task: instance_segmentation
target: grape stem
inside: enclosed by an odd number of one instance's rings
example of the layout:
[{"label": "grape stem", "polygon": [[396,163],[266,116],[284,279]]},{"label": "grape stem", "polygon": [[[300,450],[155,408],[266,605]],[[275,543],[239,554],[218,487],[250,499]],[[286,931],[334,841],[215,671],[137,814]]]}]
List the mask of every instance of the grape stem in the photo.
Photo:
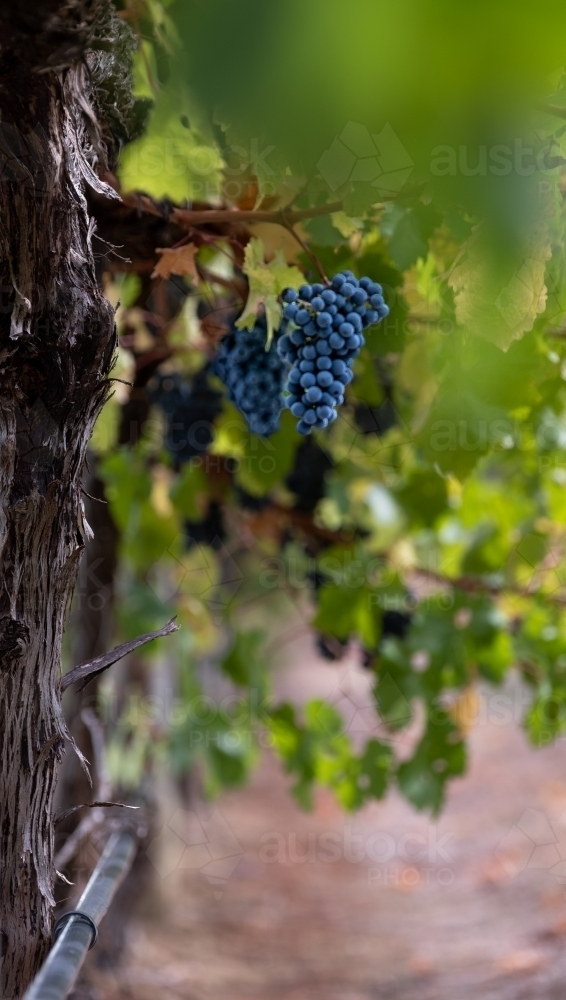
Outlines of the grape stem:
[{"label": "grape stem", "polygon": [[316,255],[301,238],[287,218],[285,211],[281,210],[281,220],[280,224],[292,235],[302,248],[311,261],[326,285],[330,287],[330,282],[324,271],[321,263]]}]

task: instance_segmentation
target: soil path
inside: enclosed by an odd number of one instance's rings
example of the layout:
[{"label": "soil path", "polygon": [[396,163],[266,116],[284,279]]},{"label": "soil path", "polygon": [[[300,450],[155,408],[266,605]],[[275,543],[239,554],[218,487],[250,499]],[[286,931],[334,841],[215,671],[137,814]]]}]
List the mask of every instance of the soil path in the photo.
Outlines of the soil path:
[{"label": "soil path", "polygon": [[[161,905],[131,928],[129,960],[119,975],[99,977],[98,994],[108,1000],[126,997],[138,1000],[382,1000],[524,1000],[563,1000],[566,986],[566,743],[535,751],[528,744],[517,721],[521,713],[521,689],[511,686],[503,693],[482,693],[478,721],[470,734],[471,760],[467,776],[452,785],[445,810],[436,823],[410,809],[396,794],[353,815],[345,817],[328,794],[319,793],[313,814],[302,814],[288,793],[289,781],[268,752],[249,787],[224,796],[201,814],[201,821],[173,812],[156,848],[155,860],[161,874]],[[289,667],[280,675],[280,691],[295,700],[321,693],[344,706],[353,733],[366,729],[367,676],[351,662],[336,667],[306,658],[303,638],[288,662],[301,663],[301,669]]]}]

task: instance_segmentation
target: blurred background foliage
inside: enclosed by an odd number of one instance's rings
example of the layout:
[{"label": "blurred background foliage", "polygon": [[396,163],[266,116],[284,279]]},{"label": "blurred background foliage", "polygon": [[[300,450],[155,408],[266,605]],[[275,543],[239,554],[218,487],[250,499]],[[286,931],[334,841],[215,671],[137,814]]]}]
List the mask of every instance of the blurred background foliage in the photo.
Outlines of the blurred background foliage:
[{"label": "blurred background foliage", "polygon": [[[523,724],[537,746],[566,731],[566,286],[565,282],[566,92],[564,80],[566,11],[558,2],[449,4],[445,0],[298,4],[134,0],[116,5],[136,36],[135,93],[152,101],[146,131],[123,148],[117,175],[146,237],[155,223],[150,250],[112,252],[100,263],[107,294],[116,306],[120,345],[114,394],[101,417],[92,442],[91,471],[115,528],[115,568],[103,612],[117,642],[158,626],[175,613],[183,629],[104,681],[99,694],[110,742],[109,757],[115,784],[134,789],[154,767],[170,766],[178,777],[197,773],[206,795],[243,781],[267,744],[282,758],[299,801],[308,808],[315,783],[327,785],[348,810],[384,793],[393,782],[417,808],[440,809],[447,781],[466,770],[465,736],[478,682],[500,685],[513,667],[533,693]],[[275,436],[255,438],[210,368],[219,342],[242,309],[278,317],[278,295],[284,285],[317,278],[312,255],[329,276],[346,267],[381,283],[391,315],[370,331],[337,423],[305,440],[287,411]],[[371,671],[377,730],[365,743],[352,739],[335,705],[313,700],[301,711],[274,696],[281,623],[309,627],[322,655],[335,662],[357,648],[360,671]],[[182,210],[231,209],[234,222],[194,223]],[[291,230],[285,210],[305,213]],[[73,629],[85,627],[77,605]]]}]

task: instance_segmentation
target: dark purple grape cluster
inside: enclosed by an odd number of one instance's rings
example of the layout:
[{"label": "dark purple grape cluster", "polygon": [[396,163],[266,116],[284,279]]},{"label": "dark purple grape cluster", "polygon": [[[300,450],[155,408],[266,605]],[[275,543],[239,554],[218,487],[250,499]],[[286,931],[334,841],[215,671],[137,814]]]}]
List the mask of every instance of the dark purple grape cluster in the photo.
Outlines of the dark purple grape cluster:
[{"label": "dark purple grape cluster", "polygon": [[293,415],[299,418],[298,432],[309,435],[313,429],[323,429],[336,419],[338,406],[343,402],[345,389],[353,377],[351,366],[365,342],[363,330],[385,318],[390,312],[383,298],[382,287],[367,277],[357,280],[351,271],[346,270],[335,275],[328,287],[320,283],[302,285],[298,291],[286,289],[281,296],[285,305],[283,316],[294,328],[279,339],[277,346],[279,356],[292,367],[285,388],[289,394],[285,402]]},{"label": "dark purple grape cluster", "polygon": [[238,407],[246,419],[252,433],[265,438],[279,429],[279,416],[284,407],[283,390],[285,367],[277,351],[275,338],[271,344],[269,350],[265,350],[267,333],[265,319],[259,316],[252,330],[234,328],[222,341],[214,365],[214,370],[227,387],[230,400]]},{"label": "dark purple grape cluster", "polygon": [[171,456],[176,470],[194,457],[206,453],[213,439],[213,422],[222,409],[222,394],[211,387],[208,380],[209,370],[208,365],[189,379],[176,372],[169,374],[157,373],[148,384],[148,397],[151,403],[161,410],[165,418],[164,445]]}]

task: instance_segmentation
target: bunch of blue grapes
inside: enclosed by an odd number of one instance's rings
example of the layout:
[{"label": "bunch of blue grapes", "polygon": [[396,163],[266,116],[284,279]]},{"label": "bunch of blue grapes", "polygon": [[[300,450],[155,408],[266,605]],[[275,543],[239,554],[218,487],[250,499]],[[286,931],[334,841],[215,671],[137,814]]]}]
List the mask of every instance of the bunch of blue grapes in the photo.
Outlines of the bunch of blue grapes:
[{"label": "bunch of blue grapes", "polygon": [[277,351],[275,339],[266,351],[266,322],[259,316],[252,330],[233,329],[222,341],[214,365],[214,370],[227,387],[230,400],[237,406],[246,419],[251,431],[258,436],[267,437],[279,429],[279,416],[284,407],[283,388],[286,368]]},{"label": "bunch of blue grapes", "polygon": [[343,402],[345,389],[354,376],[350,366],[365,343],[363,330],[385,318],[390,312],[383,298],[382,287],[367,277],[356,279],[352,272],[345,270],[334,276],[328,287],[320,283],[302,285],[298,291],[286,289],[281,296],[285,304],[283,318],[295,328],[280,337],[277,343],[278,356],[292,366],[285,387],[289,395],[285,401],[292,414],[299,419],[297,430],[303,434],[310,434],[313,429],[324,429],[336,419],[338,406]]},{"label": "bunch of blue grapes", "polygon": [[148,384],[148,397],[151,403],[160,408],[165,418],[164,445],[172,457],[175,468],[179,469],[194,457],[207,452],[213,437],[213,422],[222,409],[222,395],[213,389],[208,382],[209,370],[207,366],[194,375],[192,379],[188,380],[176,371],[170,374],[157,373]]}]

